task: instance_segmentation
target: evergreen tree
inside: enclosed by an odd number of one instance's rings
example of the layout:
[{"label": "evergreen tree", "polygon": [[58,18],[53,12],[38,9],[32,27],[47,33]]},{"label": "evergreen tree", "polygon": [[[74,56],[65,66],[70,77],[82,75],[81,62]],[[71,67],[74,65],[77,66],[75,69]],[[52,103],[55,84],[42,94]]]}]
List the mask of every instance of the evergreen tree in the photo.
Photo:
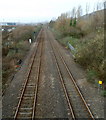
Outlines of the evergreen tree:
[{"label": "evergreen tree", "polygon": [[70,21],[70,26],[72,26],[72,18]]},{"label": "evergreen tree", "polygon": [[75,17],[73,24],[74,28],[76,25],[76,19]]}]

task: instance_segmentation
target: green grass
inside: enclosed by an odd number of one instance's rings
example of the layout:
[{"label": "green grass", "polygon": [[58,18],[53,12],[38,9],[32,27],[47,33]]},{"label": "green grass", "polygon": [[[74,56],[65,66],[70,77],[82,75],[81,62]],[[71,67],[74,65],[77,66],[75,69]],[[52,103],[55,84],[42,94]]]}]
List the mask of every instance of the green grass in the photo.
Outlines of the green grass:
[{"label": "green grass", "polygon": [[79,39],[71,37],[70,38],[69,43],[75,48],[78,44],[79,43]]},{"label": "green grass", "polygon": [[[50,28],[54,35],[56,40],[60,43],[67,48],[70,48],[68,46],[68,42],[75,48],[78,46],[79,42],[80,39],[79,39],[75,37],[70,35],[66,36],[62,35],[62,33],[55,29],[51,28]],[[72,51],[72,54],[76,54],[74,52],[76,51]]]},{"label": "green grass", "polygon": [[92,83],[95,83],[95,79],[97,76],[97,72],[95,70],[91,69],[92,70],[87,70],[87,80]]},{"label": "green grass", "polygon": [[78,39],[70,36],[66,36],[68,37],[65,37],[61,39],[58,40],[60,43],[66,46],[67,46],[68,41],[74,48],[75,48],[78,43]]},{"label": "green grass", "polygon": [[101,94],[102,96],[106,97],[106,90],[103,90]]}]

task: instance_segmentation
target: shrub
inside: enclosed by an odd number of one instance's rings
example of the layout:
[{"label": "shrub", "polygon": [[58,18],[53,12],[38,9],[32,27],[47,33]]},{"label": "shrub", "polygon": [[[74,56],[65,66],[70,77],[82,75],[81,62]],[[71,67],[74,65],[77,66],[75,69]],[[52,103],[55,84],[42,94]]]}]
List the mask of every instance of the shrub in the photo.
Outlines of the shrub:
[{"label": "shrub", "polygon": [[2,78],[3,86],[3,90],[5,85],[5,84],[8,80],[9,77],[15,72],[17,64],[20,59],[23,60],[26,55],[26,54],[30,48],[30,44],[29,44],[28,40],[30,37],[33,41],[34,39],[33,40],[34,35],[34,31],[36,36],[37,36],[37,34],[40,29],[40,27],[36,28],[33,26],[17,26],[16,29],[14,29],[11,33],[7,32],[4,32],[3,35],[3,40],[2,45],[3,45],[2,49],[3,53],[3,60],[2,65],[3,67],[2,72],[3,80]]},{"label": "shrub", "polygon": [[97,76],[97,72],[95,70],[91,69],[92,70],[87,70],[87,80],[90,82],[95,83],[95,79]]},{"label": "shrub", "polygon": [[15,41],[22,40],[28,40],[30,37],[33,41],[33,34],[35,30],[35,27],[31,26],[19,26],[12,32],[12,36]]},{"label": "shrub", "polygon": [[[75,8],[73,9],[71,17],[67,16],[67,14],[63,14],[60,16],[59,16],[57,20],[52,23],[52,27],[56,36],[56,39],[60,40],[58,41],[65,45],[69,42],[75,47],[75,52],[72,53],[75,55],[75,59],[76,61],[87,69],[89,70],[88,73],[88,79],[94,82],[94,78],[98,77],[100,79],[105,81],[102,82],[106,83],[106,81],[104,77],[104,61],[105,63],[104,56],[104,28],[103,30],[104,24],[104,10],[99,10],[83,16],[81,16],[81,6],[79,6],[79,8],[77,11],[78,14],[77,17],[76,16]],[[74,18],[78,18],[75,26],[72,25],[72,21],[69,20],[74,20]],[[79,39],[79,40],[72,41],[71,37]]]},{"label": "shrub", "polygon": [[95,34],[94,38],[90,39],[86,37],[86,38],[81,41],[83,42],[78,44],[80,45],[76,47],[76,51],[75,56],[77,61],[86,68],[90,68],[94,70],[98,73],[98,77],[101,77],[103,80],[103,74],[104,68],[103,63],[104,65],[104,35],[103,33],[97,34],[95,32],[94,36]]},{"label": "shrub", "polygon": [[101,94],[102,96],[106,97],[106,90],[103,90]]},{"label": "shrub", "polygon": [[97,11],[87,15],[83,16],[82,15],[82,19],[81,17],[77,22],[77,28],[78,28],[83,32],[83,36],[84,34],[85,36],[91,33],[92,32],[94,32],[102,29],[103,28],[104,20],[104,11],[102,10],[98,11]]}]

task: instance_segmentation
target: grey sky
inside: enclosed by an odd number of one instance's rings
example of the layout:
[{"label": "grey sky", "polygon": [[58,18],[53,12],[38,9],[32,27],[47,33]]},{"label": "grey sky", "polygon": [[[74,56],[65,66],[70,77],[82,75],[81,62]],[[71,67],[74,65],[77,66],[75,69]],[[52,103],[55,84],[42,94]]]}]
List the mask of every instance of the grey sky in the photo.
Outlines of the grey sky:
[{"label": "grey sky", "polygon": [[52,19],[52,18],[56,18],[63,13],[71,11],[73,7],[77,7],[76,8],[80,5],[81,5],[83,9],[83,14],[85,9],[86,4],[87,2],[90,6],[90,11],[93,11],[94,5],[98,2],[104,1],[102,0],[0,0],[1,1],[0,4],[0,22],[14,21],[17,22],[39,22],[48,21]]}]

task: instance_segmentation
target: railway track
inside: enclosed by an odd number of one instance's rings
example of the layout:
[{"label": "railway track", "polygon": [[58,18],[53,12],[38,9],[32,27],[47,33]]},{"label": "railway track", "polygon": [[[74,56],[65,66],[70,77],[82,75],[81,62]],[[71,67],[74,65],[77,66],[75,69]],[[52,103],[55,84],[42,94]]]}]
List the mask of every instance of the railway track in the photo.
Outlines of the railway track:
[{"label": "railway track", "polygon": [[[36,109],[37,97],[38,91],[41,66],[42,56],[43,44],[44,36],[44,32],[45,31],[41,30],[37,38],[37,47],[33,54],[31,59],[31,63],[27,74],[25,82],[23,85],[22,90],[17,107],[15,112],[14,119],[24,119],[28,118],[33,120],[35,117]],[[84,97],[81,92],[77,84],[72,75],[70,70],[67,65],[60,51],[60,50],[55,43],[53,39],[51,43],[51,41],[49,38],[49,34],[47,33],[48,35],[49,43],[53,52],[53,57],[54,55],[56,67],[59,75],[61,84],[67,101],[70,113],[70,118],[74,119],[75,120],[78,118],[88,118],[94,120],[94,117],[91,111],[86,102]],[[69,84],[67,84],[67,81],[69,81]]]},{"label": "railway track", "polygon": [[[72,119],[76,120],[78,117],[78,119],[81,118],[88,118],[94,120],[94,117],[91,111],[86,102],[84,97],[81,92],[74,78],[73,77],[71,72],[60,51],[56,44],[55,44],[53,39],[51,43],[51,39],[50,41],[49,36],[48,37],[49,41],[52,51],[53,51],[53,55],[55,59],[56,66],[60,79],[64,92],[66,99],[68,104],[69,110],[71,114]],[[68,81],[69,84],[66,83],[67,79],[68,79],[69,83]],[[63,68],[65,72],[62,71]],[[47,33],[49,35],[48,30]]]},{"label": "railway track", "polygon": [[42,28],[38,35],[37,40],[37,47],[33,54],[31,59],[31,63],[27,74],[25,82],[22,87],[22,91],[20,96],[19,99],[18,106],[17,104],[16,110],[14,115],[14,119],[24,119],[28,118],[33,120],[35,118],[36,106],[37,100],[37,96],[39,84],[40,70],[41,68],[42,54],[43,45],[44,35]]}]

